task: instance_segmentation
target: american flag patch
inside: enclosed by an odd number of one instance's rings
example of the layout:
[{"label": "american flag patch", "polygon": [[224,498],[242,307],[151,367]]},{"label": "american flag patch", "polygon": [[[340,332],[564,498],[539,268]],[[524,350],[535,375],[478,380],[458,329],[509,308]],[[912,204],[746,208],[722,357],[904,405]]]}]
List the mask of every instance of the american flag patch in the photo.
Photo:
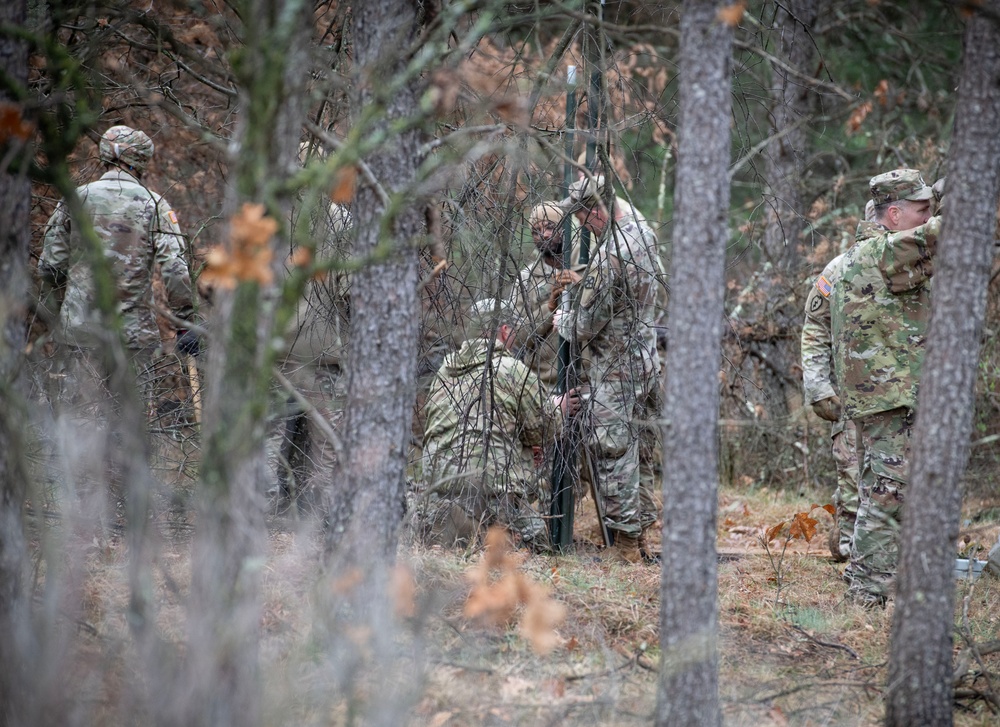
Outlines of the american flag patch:
[{"label": "american flag patch", "polygon": [[168,213],[169,218],[175,225],[178,224],[178,219],[176,213],[172,210],[171,209]]},{"label": "american flag patch", "polygon": [[817,289],[825,297],[829,297],[832,291],[832,285],[825,277],[821,275],[817,280],[815,284]]}]

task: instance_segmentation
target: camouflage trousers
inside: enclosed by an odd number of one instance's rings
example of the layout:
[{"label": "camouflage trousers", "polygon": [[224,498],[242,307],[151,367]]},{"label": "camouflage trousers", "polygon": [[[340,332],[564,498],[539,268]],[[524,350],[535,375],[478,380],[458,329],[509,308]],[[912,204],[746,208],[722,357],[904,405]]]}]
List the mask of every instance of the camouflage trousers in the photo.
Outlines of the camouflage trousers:
[{"label": "camouflage trousers", "polygon": [[605,520],[608,530],[637,538],[650,522],[643,523],[643,507],[640,496],[640,443],[644,419],[641,405],[648,393],[646,389],[649,382],[627,376],[619,378],[610,376],[595,379],[592,384],[587,410],[588,444],[592,452],[598,491],[603,500]]},{"label": "camouflage trousers", "polygon": [[406,525],[414,539],[426,545],[440,545],[444,547],[467,547],[476,543],[483,537],[490,526],[505,525],[524,545],[537,551],[545,551],[548,546],[548,529],[544,518],[532,505],[527,495],[515,488],[507,490],[501,485],[488,484],[489,478],[482,478],[477,482],[413,493],[408,496]]},{"label": "camouflage trousers", "polygon": [[297,399],[282,388],[279,395],[285,402],[279,408],[268,439],[268,458],[275,484],[279,507],[294,504],[301,510],[322,510],[326,490],[334,476],[338,463],[335,445],[330,439],[329,432],[337,433],[343,417],[346,398],[346,378],[340,367],[306,365],[294,369],[286,366],[285,375],[308,405],[304,407]]},{"label": "camouflage trousers", "polygon": [[663,428],[661,424],[663,400],[662,382],[654,381],[645,395],[640,398],[638,416],[640,428],[639,438],[640,508],[640,522],[643,531],[654,525],[659,518],[662,508],[663,444]]},{"label": "camouflage trousers", "polygon": [[861,601],[883,601],[891,595],[898,562],[898,544],[906,489],[909,475],[910,439],[914,421],[914,411],[906,406],[856,419],[860,466],[859,485],[859,501],[850,560],[844,576],[849,580],[848,597]]},{"label": "camouflage trousers", "polygon": [[835,507],[839,534],[840,551],[845,557],[850,554],[859,502],[858,483],[858,458],[856,446],[856,427],[853,421],[849,420],[834,426],[832,438],[832,454],[837,472],[837,486],[833,495],[833,503]]}]

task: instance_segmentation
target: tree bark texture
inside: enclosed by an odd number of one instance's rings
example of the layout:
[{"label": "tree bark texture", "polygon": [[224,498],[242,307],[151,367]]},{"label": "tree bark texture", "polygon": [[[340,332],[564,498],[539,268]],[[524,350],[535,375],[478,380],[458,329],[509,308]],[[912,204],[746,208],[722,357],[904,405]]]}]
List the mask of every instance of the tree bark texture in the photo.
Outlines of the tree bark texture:
[{"label": "tree bark texture", "polygon": [[815,42],[810,33],[819,15],[820,0],[793,0],[774,5],[772,33],[776,36],[775,53],[788,67],[775,65],[772,69],[770,133],[775,137],[766,150],[766,180],[770,194],[765,196],[768,212],[763,244],[768,259],[778,268],[793,271],[799,258],[799,239],[805,224],[802,183],[808,151],[807,121],[810,115],[810,91],[793,72],[808,74],[816,52]]},{"label": "tree bark texture", "polygon": [[[0,666],[0,725],[14,725],[26,722],[27,661],[31,630],[23,584],[27,555],[22,516],[27,479],[20,434],[24,420],[24,395],[20,374],[26,342],[25,330],[30,230],[29,217],[31,190],[26,171],[16,163],[26,163],[30,147],[15,135],[0,141],[0,156],[7,164],[0,172],[0,333],[0,450]],[[0,35],[0,68],[10,82],[25,88],[28,74],[28,43],[6,35]],[[12,0],[0,6],[0,25],[23,26],[26,18],[26,0]],[[10,91],[0,87],[0,103],[12,104],[15,97]]]},{"label": "tree bark texture", "polygon": [[944,223],[934,262],[932,311],[912,445],[913,463],[901,536],[901,554],[892,627],[885,724],[892,726],[919,725],[934,727],[953,724],[952,647],[955,584],[953,574],[956,541],[959,533],[962,495],[959,484],[968,461],[974,402],[974,390],[991,264],[1000,174],[1000,4],[994,0],[969,17],[964,40],[964,60],[948,167]]},{"label": "tree bark texture", "polygon": [[[268,391],[276,356],[273,305],[266,299],[273,296],[255,281],[240,281],[234,291],[219,291],[210,326],[212,334],[207,373],[198,525],[194,546],[188,653],[185,673],[192,698],[178,701],[183,712],[177,721],[189,725],[250,726],[261,723],[258,647],[261,602],[259,568],[266,542],[263,495],[266,488],[264,444],[268,413]],[[227,202],[228,214],[237,214],[243,203],[263,203],[270,218],[287,220],[292,201],[282,185],[295,167],[304,114],[313,5],[301,0],[248,0],[238,8],[244,23],[243,45],[233,63],[239,88],[240,124],[235,135],[234,190]],[[290,247],[279,221],[279,232],[271,241],[276,266]]]},{"label": "tree bark texture", "polygon": [[682,5],[679,146],[675,201],[676,216],[672,272],[673,288],[667,311],[672,340],[667,351],[664,454],[663,573],[661,591],[661,658],[656,724],[663,727],[720,725],[718,694],[716,530],[716,495],[718,487],[717,422],[720,402],[718,373],[721,361],[721,326],[723,318],[724,268],[729,202],[731,60],[734,31],[716,15],[723,3],[710,0],[688,0]]},{"label": "tree bark texture", "polygon": [[355,196],[356,237],[354,256],[365,263],[352,279],[352,330],[349,357],[343,478],[332,491],[328,548],[338,562],[365,569],[370,565],[393,562],[402,514],[419,341],[418,248],[424,234],[423,206],[410,189],[420,162],[422,134],[417,128],[394,133],[389,127],[418,114],[419,78],[407,76],[407,54],[419,32],[419,3],[408,0],[382,0],[359,4],[354,10],[356,62],[360,73],[358,108],[381,108],[368,133],[384,130],[388,138],[365,160],[388,197],[388,205],[374,185],[362,180]]}]

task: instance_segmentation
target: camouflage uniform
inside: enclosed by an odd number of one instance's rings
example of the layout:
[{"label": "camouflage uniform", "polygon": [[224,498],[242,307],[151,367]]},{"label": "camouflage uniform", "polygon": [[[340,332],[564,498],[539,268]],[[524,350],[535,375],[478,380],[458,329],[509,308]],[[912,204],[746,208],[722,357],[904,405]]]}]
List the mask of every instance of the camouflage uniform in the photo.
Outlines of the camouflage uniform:
[{"label": "camouflage uniform", "polygon": [[[831,308],[829,298],[841,276],[845,254],[841,254],[829,262],[811,287],[805,304],[805,318],[801,334],[801,358],[805,399],[809,405],[837,396],[833,371],[833,346],[831,326]],[[838,532],[836,559],[841,560],[849,557],[858,505],[858,462],[855,442],[856,430],[853,422],[842,415],[831,427],[832,451],[837,471],[837,485],[833,497]]]},{"label": "camouflage uniform", "polygon": [[[914,418],[930,308],[932,262],[941,221],[937,216],[918,228],[896,232],[864,223],[859,226],[856,245],[846,253],[840,283],[834,287],[831,304],[836,378],[839,382],[844,416],[856,421],[860,464],[859,484],[860,498],[850,563],[845,574],[850,580],[849,595],[859,600],[883,603],[890,594],[898,560],[898,537],[909,467],[909,442]],[[909,187],[915,192],[909,197],[897,196],[890,199],[929,199],[930,189],[920,180]],[[875,177],[871,185],[876,204],[885,203],[883,178],[897,173]],[[909,183],[912,172],[893,184]]]},{"label": "camouflage uniform", "polygon": [[[424,477],[428,487],[415,498],[413,519],[420,539],[450,545],[464,543],[486,526],[496,523],[508,525],[526,543],[540,549],[548,541],[545,520],[530,503],[541,496],[538,487],[541,478],[534,465],[532,448],[542,445],[558,432],[562,417],[542,388],[538,378],[498,340],[476,338],[465,341],[459,351],[447,355],[436,377],[427,400],[424,439]],[[453,529],[454,520],[466,522]]]},{"label": "camouflage uniform", "polygon": [[[554,393],[558,382],[558,366],[559,336],[553,325],[554,312],[548,308],[549,297],[554,286],[555,276],[562,270],[548,264],[542,255],[538,255],[530,264],[521,271],[511,294],[511,302],[526,323],[518,332],[518,350],[529,369],[537,376],[547,393]],[[575,264],[579,258],[579,245],[574,245],[571,258]]]},{"label": "camouflage uniform", "polygon": [[[89,250],[64,202],[60,202],[46,225],[39,265],[43,306],[54,319],[60,384],[56,405],[58,444],[67,471],[55,474],[59,482],[75,495],[69,518],[86,528],[107,521],[109,505],[121,506],[126,488],[140,485],[122,478],[132,465],[123,457],[136,455],[121,446],[127,434],[121,429],[120,402],[109,396],[108,381],[122,372],[117,367],[108,371],[108,351],[114,351],[116,331],[107,327],[93,299],[97,293],[90,258],[102,251],[113,276],[116,312],[121,316],[125,352],[136,379],[147,418],[152,410],[154,387],[153,360],[162,342],[152,308],[153,265],[160,267],[169,305],[180,319],[190,318],[193,304],[190,278],[184,255],[184,240],[170,205],[140,182],[138,177],[152,155],[154,146],[146,134],[120,125],[107,130],[100,143],[101,160],[119,167],[75,191],[103,249]],[[95,532],[79,532],[86,544],[104,538],[102,526]]]},{"label": "camouflage uniform", "polygon": [[652,325],[647,326],[646,333],[653,350],[657,351],[655,372],[651,373],[652,381],[646,386],[646,394],[640,400],[638,419],[640,426],[639,456],[641,521],[643,530],[654,525],[660,516],[662,495],[663,429],[658,423],[663,416],[664,384],[663,370],[666,345],[660,334],[665,331],[667,301],[666,270],[658,248],[657,236],[643,214],[630,203],[620,197],[616,197],[616,209],[624,211],[624,220],[634,219],[641,229],[647,241],[651,241],[656,269],[655,299],[652,316]]},{"label": "camouflage uniform", "polygon": [[[101,242],[117,283],[117,309],[123,321],[125,344],[133,363],[147,404],[151,402],[152,373],[151,369],[154,352],[161,343],[159,331],[151,308],[153,265],[159,266],[168,296],[168,303],[178,317],[186,319],[192,315],[192,295],[188,267],[183,255],[184,241],[174,211],[159,195],[149,190],[133,175],[122,169],[112,169],[96,181],[78,188],[77,192]],[[89,352],[107,345],[108,332],[93,304],[94,287],[90,266],[86,260],[80,239],[64,203],[60,202],[46,225],[38,271],[46,288],[60,288],[65,280],[64,300],[47,305],[58,308],[59,320],[57,340],[71,351]],[[66,359],[76,371],[67,373],[63,395],[72,398],[78,395],[80,367],[93,368],[90,355],[77,356],[70,354]]]},{"label": "camouflage uniform", "polygon": [[650,420],[645,406],[659,371],[654,323],[657,276],[660,267],[653,239],[633,217],[627,215],[618,220],[609,220],[578,289],[580,306],[560,324],[563,335],[575,338],[589,359],[591,438],[599,489],[605,501],[605,515],[608,529],[636,539],[649,524],[640,497],[640,439],[644,424]]},{"label": "camouflage uniform", "polygon": [[[342,418],[346,396],[346,377],[343,369],[349,337],[349,277],[345,271],[334,268],[308,281],[286,331],[286,353],[281,363],[282,372],[316,412],[310,415],[294,398],[288,398],[279,416],[278,433],[269,444],[275,451],[275,472],[279,495],[287,502],[305,491],[316,505],[323,485],[315,481],[317,477],[330,477],[336,464],[336,457],[332,443],[313,417],[320,416],[336,430]],[[325,232],[317,242],[314,259],[317,266],[324,266],[347,257],[346,236],[353,223],[347,208],[333,203],[316,226]]]}]

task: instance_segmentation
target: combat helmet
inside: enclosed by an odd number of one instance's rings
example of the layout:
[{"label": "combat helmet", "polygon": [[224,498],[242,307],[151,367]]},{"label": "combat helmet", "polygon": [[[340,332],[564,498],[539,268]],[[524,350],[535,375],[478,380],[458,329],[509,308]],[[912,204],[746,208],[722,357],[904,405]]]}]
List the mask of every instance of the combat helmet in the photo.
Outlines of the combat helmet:
[{"label": "combat helmet", "polygon": [[118,163],[132,168],[140,172],[144,171],[154,152],[154,144],[147,134],[142,131],[123,125],[117,125],[108,129],[101,138],[99,146],[99,154],[101,161],[108,163]]}]

